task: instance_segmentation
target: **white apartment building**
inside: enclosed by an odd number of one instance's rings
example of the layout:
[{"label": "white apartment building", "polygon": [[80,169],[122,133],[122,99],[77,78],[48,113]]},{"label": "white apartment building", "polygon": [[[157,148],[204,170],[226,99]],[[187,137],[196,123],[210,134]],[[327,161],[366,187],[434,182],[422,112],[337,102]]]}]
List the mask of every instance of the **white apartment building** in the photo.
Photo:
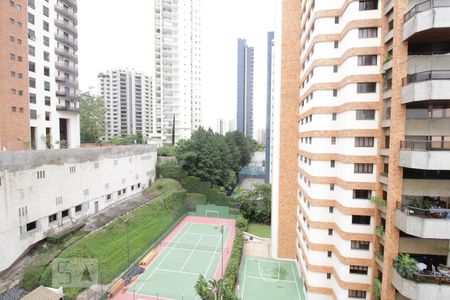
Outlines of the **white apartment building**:
[{"label": "white apartment building", "polygon": [[78,62],[77,52],[78,48],[77,39],[78,35],[77,26],[77,0],[29,0],[27,12],[28,16],[28,65],[30,112],[30,141],[32,149],[61,148],[75,148],[80,146],[79,120]]},{"label": "white apartment building", "polygon": [[153,129],[152,114],[152,82],[150,77],[143,73],[132,70],[110,70],[98,74],[98,91],[105,101],[106,115],[106,138],[109,140],[116,136],[135,134],[141,132],[144,137],[150,138]]},{"label": "white apartment building", "polygon": [[0,272],[6,269],[12,264],[30,247],[50,235],[81,223],[87,218],[109,206],[140,192],[155,180],[155,169],[157,157],[155,144],[130,146],[43,151],[0,152],[0,229],[0,241],[7,241],[0,246]]},{"label": "white apartment building", "polygon": [[175,141],[190,138],[192,132],[196,130],[202,123],[201,75],[201,0],[154,0],[154,8],[155,23],[153,35],[154,39],[154,66],[155,70],[154,77],[155,83],[153,105],[153,128],[152,139],[166,143],[171,143],[173,127],[175,130]]}]

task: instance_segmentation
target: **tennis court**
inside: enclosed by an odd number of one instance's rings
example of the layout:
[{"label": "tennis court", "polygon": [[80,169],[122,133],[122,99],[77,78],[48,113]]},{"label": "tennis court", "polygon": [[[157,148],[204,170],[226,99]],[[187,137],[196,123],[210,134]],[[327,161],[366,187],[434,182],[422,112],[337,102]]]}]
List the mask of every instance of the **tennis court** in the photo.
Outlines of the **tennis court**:
[{"label": "tennis court", "polygon": [[114,300],[135,299],[176,299],[189,300],[200,299],[196,294],[194,286],[198,279],[200,274],[204,274],[207,279],[220,278],[222,274],[222,248],[223,250],[223,264],[225,269],[230,256],[235,233],[235,221],[231,219],[224,219],[193,216],[187,216],[157,248],[157,255],[135,282],[131,283],[127,291],[116,296]]},{"label": "tennis court", "polygon": [[303,280],[300,278],[296,264],[292,261],[288,261],[248,257],[244,257],[241,267],[239,280],[238,295],[243,300],[262,300],[279,299],[302,300],[306,300],[303,290]]}]

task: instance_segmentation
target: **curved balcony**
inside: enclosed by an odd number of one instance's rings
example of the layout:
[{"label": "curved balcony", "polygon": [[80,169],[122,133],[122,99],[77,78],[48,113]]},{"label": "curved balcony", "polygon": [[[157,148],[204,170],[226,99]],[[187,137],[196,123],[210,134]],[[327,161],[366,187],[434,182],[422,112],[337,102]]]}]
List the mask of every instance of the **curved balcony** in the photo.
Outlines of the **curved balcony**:
[{"label": "curved balcony", "polygon": [[57,105],[56,108],[57,111],[63,111],[68,112],[79,113],[80,111],[80,109],[79,108],[67,105]]},{"label": "curved balcony", "polygon": [[450,89],[448,88],[450,85],[450,70],[435,70],[429,71],[411,74],[403,79],[402,104],[410,103],[419,101],[434,100],[446,100],[450,99]]},{"label": "curved balcony", "polygon": [[397,290],[401,294],[406,297],[410,299],[416,300],[425,299],[450,299],[450,280],[447,276],[435,274],[424,274],[418,273],[414,274],[413,279],[408,279],[403,277],[399,274],[395,268],[393,268],[392,284]]},{"label": "curved balcony", "polygon": [[401,144],[400,158],[399,165],[403,167],[426,170],[450,170],[450,141],[402,141]]},{"label": "curved balcony", "polygon": [[63,57],[67,58],[71,60],[75,63],[78,63],[78,57],[76,53],[72,52],[69,51],[63,48],[56,48],[55,51],[56,54]]},{"label": "curved balcony", "polygon": [[71,20],[76,26],[77,24],[77,18],[75,10],[68,9],[61,5],[56,4],[55,7],[55,11],[59,14]]},{"label": "curved balcony", "polygon": [[438,208],[423,209],[417,207],[407,206],[401,203],[397,203],[396,217],[395,219],[396,227],[406,233],[412,235],[423,238],[434,239],[448,239],[450,235],[450,209]]},{"label": "curved balcony", "polygon": [[75,0],[61,0],[64,2],[71,7],[73,7],[71,8],[75,11],[73,12],[77,12],[77,1]]},{"label": "curved balcony", "polygon": [[69,64],[68,64],[64,62],[57,62],[56,61],[55,66],[58,70],[62,70],[63,71],[68,72],[75,75],[76,77],[78,74],[78,68]]},{"label": "curved balcony", "polygon": [[56,79],[57,82],[65,86],[70,87],[77,89],[78,89],[79,85],[78,81],[74,80],[69,80],[67,79],[63,76],[57,76]]},{"label": "curved balcony", "polygon": [[55,38],[56,40],[65,44],[71,47],[76,51],[78,50],[78,44],[76,39],[70,38],[67,37],[62,34],[55,33]]},{"label": "curved balcony", "polygon": [[55,25],[63,30],[67,31],[74,35],[74,37],[77,37],[78,35],[78,31],[76,27],[71,24],[67,22],[65,22],[61,20],[55,19]]},{"label": "curved balcony", "polygon": [[450,38],[450,18],[448,17],[450,14],[450,0],[429,0],[418,4],[411,8],[404,17],[403,39],[412,42],[418,41],[423,42],[429,42],[439,40],[446,36],[448,41]]}]

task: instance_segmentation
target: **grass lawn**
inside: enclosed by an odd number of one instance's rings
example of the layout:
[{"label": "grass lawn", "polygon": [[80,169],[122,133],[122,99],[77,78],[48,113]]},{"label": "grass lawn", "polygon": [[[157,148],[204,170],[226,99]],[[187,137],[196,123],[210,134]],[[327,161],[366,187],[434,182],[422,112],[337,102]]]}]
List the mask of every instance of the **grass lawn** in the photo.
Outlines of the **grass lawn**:
[{"label": "grass lawn", "polygon": [[[177,181],[170,179],[163,179],[157,181],[154,185],[147,193],[151,195],[159,195],[158,197],[127,215],[119,218],[110,224],[99,230],[93,232],[62,252],[58,257],[61,258],[94,258],[98,260],[99,274],[99,281],[104,284],[110,282],[123,272],[129,267],[127,261],[127,229],[128,231],[130,250],[130,262],[134,261],[145,252],[151,244],[155,242],[161,235],[169,229],[176,220],[184,211],[184,200],[186,197],[186,192]],[[42,277],[40,283],[46,286],[51,286],[51,268],[47,267]],[[73,289],[67,289],[68,299],[75,296],[81,290]],[[128,226],[123,222],[128,219]]]},{"label": "grass lawn", "polygon": [[246,231],[252,234],[263,238],[270,238],[271,236],[271,226],[269,225],[259,224],[255,223],[250,223],[248,226],[248,230]]}]

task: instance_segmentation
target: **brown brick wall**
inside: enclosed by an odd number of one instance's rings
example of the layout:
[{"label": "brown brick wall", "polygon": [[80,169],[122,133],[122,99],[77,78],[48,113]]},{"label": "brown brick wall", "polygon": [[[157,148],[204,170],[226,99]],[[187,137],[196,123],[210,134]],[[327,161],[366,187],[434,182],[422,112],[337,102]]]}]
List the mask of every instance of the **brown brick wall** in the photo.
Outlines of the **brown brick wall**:
[{"label": "brown brick wall", "polygon": [[[14,150],[23,150],[28,148],[30,140],[29,113],[28,78],[28,45],[27,22],[27,1],[23,0],[14,0],[14,7],[10,6],[9,1],[0,1],[0,152],[4,149],[11,151]],[[10,55],[15,54],[15,60],[11,60]],[[17,5],[21,5],[21,11],[17,11]],[[10,41],[10,36],[14,36],[14,42]],[[15,77],[11,77],[11,71],[15,72]],[[10,19],[14,19],[14,24],[10,24]],[[12,94],[12,89],[16,89],[16,94]],[[21,23],[21,27],[19,29],[17,21]],[[23,59],[20,63],[18,60],[19,56]],[[18,78],[20,72],[22,75],[22,79]],[[22,40],[19,46],[17,39]],[[23,95],[19,95],[19,91],[22,91]],[[15,112],[12,111],[15,106]]]}]

